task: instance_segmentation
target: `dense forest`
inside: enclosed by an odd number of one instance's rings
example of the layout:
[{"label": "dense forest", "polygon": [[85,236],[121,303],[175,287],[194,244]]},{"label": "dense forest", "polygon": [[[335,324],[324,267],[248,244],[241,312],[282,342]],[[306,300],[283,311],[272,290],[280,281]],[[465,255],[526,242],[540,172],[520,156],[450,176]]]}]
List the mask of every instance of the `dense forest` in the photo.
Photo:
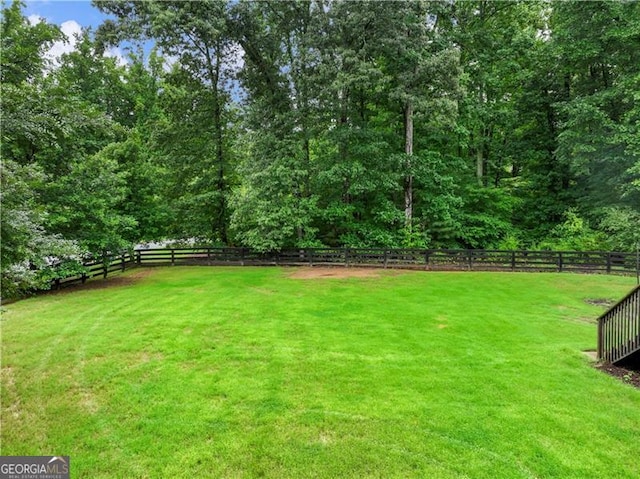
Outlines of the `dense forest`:
[{"label": "dense forest", "polygon": [[[346,0],[266,1],[220,0],[191,2],[163,1],[93,1],[110,19],[94,30],[84,30],[73,51],[53,60],[45,52],[63,35],[56,25],[29,22],[19,1],[2,8],[1,91],[2,131],[2,275],[4,296],[45,283],[78,267],[80,257],[125,249],[142,242],[168,239],[276,250],[287,247],[344,246],[633,250],[640,239],[640,1],[350,1]],[[124,65],[103,53],[126,41],[129,59]],[[63,261],[60,268],[50,268],[53,258]]]}]

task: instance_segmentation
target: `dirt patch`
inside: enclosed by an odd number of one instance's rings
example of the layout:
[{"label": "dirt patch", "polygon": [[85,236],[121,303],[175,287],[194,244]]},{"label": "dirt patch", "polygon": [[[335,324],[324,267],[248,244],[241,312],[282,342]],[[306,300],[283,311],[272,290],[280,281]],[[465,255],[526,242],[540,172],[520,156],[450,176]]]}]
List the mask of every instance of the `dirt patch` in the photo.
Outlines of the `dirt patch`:
[{"label": "dirt patch", "polygon": [[301,267],[296,269],[287,277],[294,279],[307,279],[346,278],[376,278],[381,276],[384,270],[373,268],[368,268],[332,267]]},{"label": "dirt patch", "polygon": [[640,389],[640,371],[616,366],[612,364],[598,364],[596,368],[607,374],[619,379],[619,380],[636,388]]},{"label": "dirt patch", "polygon": [[589,299],[585,299],[585,302],[592,305],[596,306],[600,306],[605,308],[609,308],[614,305],[617,301],[604,298],[587,298]]}]

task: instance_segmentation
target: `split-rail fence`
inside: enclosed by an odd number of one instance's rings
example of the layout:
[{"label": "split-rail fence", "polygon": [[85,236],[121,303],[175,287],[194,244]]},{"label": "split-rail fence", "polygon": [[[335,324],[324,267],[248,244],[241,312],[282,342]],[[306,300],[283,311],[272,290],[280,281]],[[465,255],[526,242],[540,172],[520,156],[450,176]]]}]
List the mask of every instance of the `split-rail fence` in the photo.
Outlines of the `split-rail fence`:
[{"label": "split-rail fence", "polygon": [[632,275],[640,273],[639,259],[637,253],[616,252],[535,251],[521,250],[474,250],[354,248],[322,248],[290,249],[273,252],[259,252],[245,248],[223,247],[200,247],[180,248],[168,247],[149,249],[142,248],[118,255],[112,255],[87,262],[83,273],[71,277],[56,280],[51,287],[57,288],[101,276],[106,278],[110,274],[137,266],[197,265],[314,266],[371,267],[417,269],[427,270],[508,271],[520,271],[595,273]]}]

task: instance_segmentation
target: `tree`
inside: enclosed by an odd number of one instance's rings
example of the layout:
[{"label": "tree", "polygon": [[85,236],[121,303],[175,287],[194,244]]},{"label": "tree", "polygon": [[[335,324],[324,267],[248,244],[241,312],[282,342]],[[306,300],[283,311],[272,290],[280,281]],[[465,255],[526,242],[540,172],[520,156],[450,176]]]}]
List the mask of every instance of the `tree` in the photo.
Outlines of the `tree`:
[{"label": "tree", "polygon": [[[59,235],[51,234],[44,229],[45,214],[33,190],[46,179],[37,165],[20,165],[5,157],[0,165],[0,202],[2,206],[2,220],[0,224],[0,250],[1,282],[0,287],[4,299],[17,297],[35,289],[47,289],[52,279],[83,270],[81,250],[74,241],[66,240]],[[61,264],[65,267],[55,268]]]},{"label": "tree", "polygon": [[32,82],[41,77],[43,68],[47,65],[48,61],[44,54],[54,41],[63,40],[63,35],[59,28],[45,22],[39,22],[33,26],[22,14],[24,3],[20,1],[15,1],[8,7],[2,6],[2,18],[0,31],[2,31],[2,51],[0,75],[0,84],[19,85],[24,82]]},{"label": "tree", "polygon": [[245,51],[245,64],[241,77],[250,101],[247,109],[245,162],[241,167],[244,182],[235,196],[232,224],[238,238],[243,244],[262,249],[276,249],[287,246],[314,244],[316,229],[312,226],[317,213],[317,195],[311,190],[314,173],[311,143],[319,124],[314,124],[318,117],[312,87],[318,55],[313,43],[322,28],[318,22],[323,16],[320,2],[265,2],[241,2],[234,8],[232,22],[237,40]]},{"label": "tree", "polygon": [[[98,30],[98,37],[104,41],[112,41],[127,37],[142,38],[153,38],[164,54],[177,60],[175,68],[184,71],[180,78],[198,98],[194,103],[198,111],[193,113],[194,118],[205,113],[203,108],[207,108],[208,122],[200,122],[198,130],[201,137],[199,155],[207,162],[213,162],[216,176],[215,185],[196,176],[188,180],[205,188],[194,195],[208,202],[200,206],[200,212],[207,211],[206,221],[214,227],[195,231],[207,239],[224,243],[228,242],[227,226],[229,213],[227,204],[230,190],[229,181],[233,178],[231,153],[227,149],[228,143],[229,109],[230,99],[227,82],[230,71],[225,67],[231,64],[236,53],[234,44],[230,40],[226,25],[227,2],[216,0],[185,2],[180,1],[114,2],[95,1],[95,5],[103,11],[115,15],[118,19],[117,23],[107,22]],[[182,145],[187,149],[193,144],[194,135],[190,135]],[[211,187],[216,187],[217,192],[213,195]],[[216,205],[209,204],[212,199]]]},{"label": "tree", "polygon": [[[630,218],[640,211],[640,196],[634,185],[639,179],[637,168],[640,157],[636,141],[640,134],[638,109],[634,102],[640,83],[640,31],[639,27],[640,5],[635,2],[563,2],[555,5],[551,23],[565,81],[566,98],[557,106],[562,121],[558,135],[558,156],[568,163],[576,180],[577,203],[581,211],[596,224],[602,221],[609,225],[615,216],[614,210],[632,212]],[[634,244],[627,244],[624,249],[632,249]],[[640,229],[639,223],[631,228]]]},{"label": "tree", "polygon": [[74,243],[47,232],[44,227],[45,212],[36,189],[44,184],[47,178],[40,166],[34,163],[35,154],[55,139],[60,130],[55,115],[40,103],[42,96],[39,84],[46,63],[43,54],[53,41],[61,37],[57,28],[42,22],[32,26],[21,14],[22,3],[17,2],[2,10],[2,25],[3,39],[1,53],[0,84],[0,108],[2,112],[2,140],[0,144],[0,152],[2,159],[0,166],[2,216],[0,222],[1,252],[0,257],[2,292],[4,297],[15,297],[33,288],[44,287],[53,276],[50,258],[67,259],[78,259],[80,251]]},{"label": "tree", "polygon": [[[117,198],[120,190],[118,171],[101,162],[99,152],[125,132],[104,113],[66,88],[70,85],[59,81],[57,75],[61,70],[45,70],[44,53],[58,35],[59,29],[43,22],[32,26],[22,15],[21,4],[16,3],[2,11],[3,23],[1,105],[3,114],[1,151],[2,157],[3,204],[2,219],[2,262],[3,280],[9,293],[16,294],[30,288],[44,287],[54,277],[77,269],[82,256],[89,251],[95,253],[125,245],[125,231],[113,220],[100,231],[101,223],[95,220],[103,214],[93,200],[101,196],[108,199]],[[127,222],[125,218],[111,202],[107,207],[109,216]],[[102,180],[102,187],[97,193],[88,186],[94,175]],[[112,240],[103,241],[107,233]]]},{"label": "tree", "polygon": [[[414,187],[416,164],[420,157],[414,158],[415,146],[423,146],[414,141],[414,122],[416,114],[432,128],[452,127],[455,123],[455,117],[457,112],[458,80],[460,73],[458,69],[459,56],[457,51],[438,25],[440,15],[444,14],[444,9],[439,10],[436,4],[416,1],[399,4],[382,4],[373,8],[385,7],[379,18],[380,23],[378,28],[381,39],[379,53],[383,74],[387,76],[388,88],[388,99],[398,104],[402,112],[403,136],[403,185],[405,228],[411,232],[413,219]],[[427,153],[430,145],[424,145]]]}]

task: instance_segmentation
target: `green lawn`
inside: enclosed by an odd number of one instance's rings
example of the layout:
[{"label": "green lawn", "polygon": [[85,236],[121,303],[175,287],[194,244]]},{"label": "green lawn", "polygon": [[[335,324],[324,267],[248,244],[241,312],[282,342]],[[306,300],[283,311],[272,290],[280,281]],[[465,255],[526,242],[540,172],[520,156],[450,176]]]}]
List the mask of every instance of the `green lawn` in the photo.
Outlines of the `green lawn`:
[{"label": "green lawn", "polygon": [[381,272],[380,278],[292,280],[291,269],[259,268],[169,267],[126,272],[130,284],[41,296],[5,306],[2,323],[2,455],[70,455],[73,478],[268,477],[589,478],[637,478],[640,447],[640,391],[595,370],[581,351],[596,347],[596,318],[604,308],[588,304],[585,299],[618,299],[634,285],[634,278],[562,274]]}]

